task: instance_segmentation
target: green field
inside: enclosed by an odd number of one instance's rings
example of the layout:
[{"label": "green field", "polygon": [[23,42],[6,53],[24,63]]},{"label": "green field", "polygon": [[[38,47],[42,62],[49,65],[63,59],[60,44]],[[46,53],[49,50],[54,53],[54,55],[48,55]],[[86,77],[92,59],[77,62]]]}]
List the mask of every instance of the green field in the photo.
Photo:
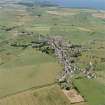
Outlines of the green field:
[{"label": "green field", "polygon": [[105,101],[104,98],[105,100],[105,83],[104,85],[94,80],[93,81],[84,79],[80,79],[82,80],[75,80],[74,83],[76,87],[77,87],[81,94],[82,94],[89,105],[104,105]]},{"label": "green field", "polygon": [[19,91],[27,89],[32,87],[39,86],[46,84],[53,83],[55,80],[57,73],[58,72],[61,70],[61,67],[60,67],[55,59],[51,57],[40,52],[36,51],[33,49],[29,48],[22,52],[21,54],[17,55],[19,57],[14,58],[10,61],[7,63],[6,63],[0,67],[0,97],[13,93],[15,93]]},{"label": "green field", "polygon": [[[23,8],[23,7],[19,8],[5,7],[5,9],[0,9],[0,97],[19,92],[34,87],[46,85],[55,82],[56,76],[58,72],[62,70],[62,68],[55,57],[41,52],[29,46],[25,48],[19,47],[15,47],[11,46],[11,43],[16,43],[20,45],[26,45],[35,40],[38,35],[49,36],[62,36],[66,39],[72,42],[77,44],[81,44],[85,47],[89,49],[85,52],[78,58],[77,62],[80,67],[84,67],[91,61],[96,65],[95,70],[97,74],[96,80],[76,79],[74,83],[78,90],[79,90],[80,94],[84,96],[87,102],[87,105],[104,105],[105,103],[105,66],[105,19],[96,17],[92,14],[102,13],[96,10],[86,9],[73,9],[69,8],[49,7],[42,7],[36,6],[32,8],[30,7]],[[50,87],[41,89],[34,92],[33,93],[36,99],[37,103],[36,105],[70,105],[69,100],[65,97],[60,89],[56,86]],[[76,105],[82,105],[81,103]],[[29,104],[32,105],[34,104]]]}]

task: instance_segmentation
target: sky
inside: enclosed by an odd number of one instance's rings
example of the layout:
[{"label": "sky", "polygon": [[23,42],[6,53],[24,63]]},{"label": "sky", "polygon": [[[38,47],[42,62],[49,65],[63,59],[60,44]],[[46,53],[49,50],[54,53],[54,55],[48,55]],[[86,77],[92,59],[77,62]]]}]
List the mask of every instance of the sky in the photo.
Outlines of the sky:
[{"label": "sky", "polygon": [[7,1],[30,1],[28,2],[33,1],[48,1],[56,3],[60,5],[60,6],[67,7],[73,7],[86,8],[90,8],[101,9],[105,9],[105,0],[0,0],[0,2]]},{"label": "sky", "polygon": [[[53,2],[55,2],[63,6],[70,7],[81,7],[90,8],[94,8],[99,9],[97,8],[101,9],[105,9],[105,0],[53,0]],[[52,0],[48,0],[50,1]]]}]

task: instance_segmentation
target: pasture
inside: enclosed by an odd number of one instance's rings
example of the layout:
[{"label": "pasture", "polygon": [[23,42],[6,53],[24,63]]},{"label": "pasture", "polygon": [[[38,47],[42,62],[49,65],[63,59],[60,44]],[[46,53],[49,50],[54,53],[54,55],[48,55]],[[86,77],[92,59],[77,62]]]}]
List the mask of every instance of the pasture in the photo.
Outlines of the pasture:
[{"label": "pasture", "polygon": [[57,63],[56,59],[53,58],[40,52],[34,50],[30,48],[22,52],[22,53],[16,56],[19,56],[13,59],[7,63],[6,63],[0,67],[0,97],[5,96],[12,93],[16,93],[16,92],[24,90],[32,87],[39,86],[47,84],[54,82],[57,74],[61,69],[60,65]]},{"label": "pasture", "polygon": [[[37,89],[33,90],[35,89],[24,91],[26,92],[17,93],[19,94],[13,95],[8,97],[8,96],[2,99],[0,99],[0,105],[15,105],[13,104],[17,105],[21,104],[19,105],[71,105],[70,102],[58,86],[54,85],[50,86],[44,87],[43,88]],[[73,104],[76,105],[88,105],[85,103],[79,103],[77,104]]]},{"label": "pasture", "polygon": [[105,99],[104,101],[105,97],[105,84],[102,84],[94,80],[90,81],[92,80],[81,79],[79,80],[75,80],[74,85],[75,83],[75,85],[78,89],[81,94],[82,95],[83,95],[88,104],[89,105],[104,105],[105,103]]}]

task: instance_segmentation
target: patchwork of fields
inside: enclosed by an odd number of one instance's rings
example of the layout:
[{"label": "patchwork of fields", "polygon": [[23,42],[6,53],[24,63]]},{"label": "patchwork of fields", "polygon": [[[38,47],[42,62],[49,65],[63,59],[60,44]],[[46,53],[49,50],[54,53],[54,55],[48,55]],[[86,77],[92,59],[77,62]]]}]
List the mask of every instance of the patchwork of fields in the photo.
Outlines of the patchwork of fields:
[{"label": "patchwork of fields", "polygon": [[[8,96],[2,99],[0,99],[0,105],[46,105],[44,104],[49,105],[71,105],[70,102],[66,97],[59,87],[55,86],[57,85],[51,85],[53,86],[44,87],[37,90],[38,89],[33,90],[33,89],[28,91],[28,89],[26,92],[22,92],[15,95],[9,96],[8,98]],[[76,105],[86,105],[86,103],[79,103],[77,104],[73,104]]]},{"label": "patchwork of fields", "polygon": [[[34,89],[36,88],[30,89],[33,87],[42,87],[55,82],[56,76],[58,72],[62,70],[62,67],[54,56],[43,53],[29,46],[24,48],[22,47],[14,47],[10,45],[13,43],[20,45],[27,45],[31,42],[35,40],[37,36],[41,35],[46,36],[62,36],[66,39],[76,44],[80,44],[89,49],[80,56],[77,61],[78,64],[81,68],[87,65],[91,60],[95,65],[95,70],[97,74],[97,77],[95,81],[93,80],[90,81],[85,79],[81,80],[81,79],[74,80],[74,84],[82,95],[83,95],[87,102],[85,103],[78,103],[74,105],[104,105],[105,103],[104,98],[105,100],[105,41],[105,21],[103,12],[99,13],[100,11],[88,9],[72,9],[68,8],[50,7],[41,7],[37,6],[33,7],[23,7],[21,5],[19,9],[18,6],[14,8],[8,7],[0,8],[0,96],[2,99],[0,99],[0,105],[71,105],[69,100],[67,98],[59,88],[59,87],[55,85],[46,87],[39,89]],[[18,93],[17,94],[10,96],[7,95]],[[25,92],[19,93],[17,92],[21,92],[19,91],[23,91]],[[3,98],[4,96],[8,97]]]}]

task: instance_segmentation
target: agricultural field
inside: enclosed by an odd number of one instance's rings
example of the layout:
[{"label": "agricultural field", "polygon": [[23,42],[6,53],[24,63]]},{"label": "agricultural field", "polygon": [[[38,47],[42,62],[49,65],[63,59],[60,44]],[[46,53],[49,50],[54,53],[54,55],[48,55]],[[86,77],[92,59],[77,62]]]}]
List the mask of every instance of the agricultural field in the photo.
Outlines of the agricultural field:
[{"label": "agricultural field", "polygon": [[[70,101],[62,91],[59,86],[55,83],[57,74],[61,71],[63,67],[59,64],[57,59],[52,55],[44,53],[30,46],[30,43],[36,40],[40,36],[61,36],[65,38],[65,40],[69,40],[73,43],[79,44],[88,49],[84,52],[82,54],[77,60],[78,66],[82,68],[86,66],[90,61],[95,65],[95,71],[98,77],[94,80],[89,80],[85,78],[79,79],[73,79],[73,83],[78,91],[84,98],[87,102],[78,103],[73,105],[104,105],[105,103],[105,45],[105,11],[101,11],[89,9],[76,9],[70,8],[54,7],[44,6],[46,7],[37,6],[29,7],[21,5],[16,5],[14,6],[8,6],[0,8],[0,105],[71,105]],[[10,46],[14,43],[19,46]]]},{"label": "agricultural field", "polygon": [[[33,89],[29,91],[25,92],[19,93],[18,94],[7,97],[3,98],[5,99],[0,100],[0,105],[15,105],[13,104],[18,105],[20,104],[24,105],[28,105],[26,104],[31,105],[44,105],[42,104],[51,105],[60,105],[58,104],[63,105],[71,105],[70,102],[66,97],[58,86],[54,85],[53,85],[51,86],[50,86],[38,89],[37,91],[37,89],[33,90]],[[78,104],[73,104],[76,105],[86,105],[86,103],[80,103]]]}]

